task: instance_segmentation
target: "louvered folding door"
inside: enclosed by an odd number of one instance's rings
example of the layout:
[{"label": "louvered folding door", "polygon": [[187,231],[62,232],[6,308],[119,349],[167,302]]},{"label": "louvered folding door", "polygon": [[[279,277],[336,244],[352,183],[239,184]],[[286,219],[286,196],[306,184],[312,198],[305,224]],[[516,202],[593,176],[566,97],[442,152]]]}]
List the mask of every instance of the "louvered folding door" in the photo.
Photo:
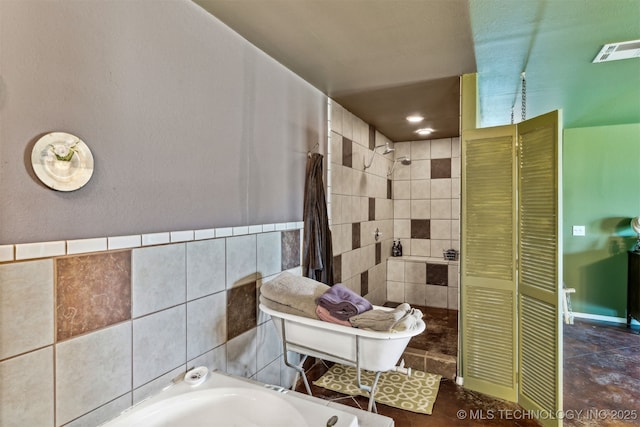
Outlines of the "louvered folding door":
[{"label": "louvered folding door", "polygon": [[559,201],[559,152],[558,111],[516,125],[464,131],[462,141],[462,219],[461,226],[462,248],[461,268],[462,370],[465,387],[518,403],[527,409],[538,410],[544,425],[561,425],[559,420],[551,419],[545,414],[554,414],[562,407],[561,338],[559,303],[559,278],[561,274],[559,229],[561,211]]}]

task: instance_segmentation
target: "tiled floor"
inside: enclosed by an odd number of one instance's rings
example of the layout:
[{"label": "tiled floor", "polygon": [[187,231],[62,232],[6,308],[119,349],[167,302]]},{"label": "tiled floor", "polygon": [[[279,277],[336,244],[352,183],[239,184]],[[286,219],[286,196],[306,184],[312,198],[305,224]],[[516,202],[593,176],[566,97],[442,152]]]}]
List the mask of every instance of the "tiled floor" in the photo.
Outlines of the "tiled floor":
[{"label": "tiled floor", "polygon": [[[565,325],[564,356],[564,409],[583,411],[578,419],[564,419],[564,426],[623,426],[638,425],[638,420],[619,420],[612,417],[628,415],[632,419],[635,409],[640,419],[640,331],[636,329],[628,330],[624,326],[576,320],[575,325]],[[525,417],[520,406],[462,388],[451,379],[443,377],[432,415],[423,415],[397,409],[377,403],[378,412],[394,419],[396,427],[451,426],[538,426],[537,422]],[[457,350],[457,312],[445,310],[441,313],[431,308],[424,308],[431,335],[419,336],[409,345],[430,352],[453,355]],[[367,410],[367,398],[347,396],[311,385],[314,396]],[[307,372],[310,382],[320,377],[329,368],[320,361]],[[297,390],[304,393],[304,387],[300,382]],[[442,315],[442,320],[435,319],[435,315]]]}]

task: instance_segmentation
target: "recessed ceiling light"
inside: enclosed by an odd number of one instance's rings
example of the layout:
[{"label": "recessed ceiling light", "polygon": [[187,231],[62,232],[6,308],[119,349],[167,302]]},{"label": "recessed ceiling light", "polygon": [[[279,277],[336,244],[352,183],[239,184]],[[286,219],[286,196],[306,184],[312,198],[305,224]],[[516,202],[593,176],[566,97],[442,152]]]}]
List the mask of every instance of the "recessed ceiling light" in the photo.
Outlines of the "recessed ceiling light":
[{"label": "recessed ceiling light", "polygon": [[422,121],[423,119],[424,121],[424,117],[417,115],[413,115],[406,117],[406,120],[412,123],[417,123]]},{"label": "recessed ceiling light", "polygon": [[433,132],[433,129],[429,128],[422,128],[415,131],[415,132],[421,135],[427,135]]}]

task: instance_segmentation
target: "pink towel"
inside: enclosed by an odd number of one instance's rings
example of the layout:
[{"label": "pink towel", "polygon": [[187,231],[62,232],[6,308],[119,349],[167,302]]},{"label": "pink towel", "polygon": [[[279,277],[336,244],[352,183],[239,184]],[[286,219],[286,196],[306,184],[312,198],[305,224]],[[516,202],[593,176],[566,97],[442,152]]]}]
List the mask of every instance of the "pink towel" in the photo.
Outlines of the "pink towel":
[{"label": "pink towel", "polygon": [[318,305],[316,309],[316,313],[319,319],[332,323],[338,324],[340,325],[352,327],[351,323],[348,321],[341,320],[336,318],[331,315],[327,309]]}]

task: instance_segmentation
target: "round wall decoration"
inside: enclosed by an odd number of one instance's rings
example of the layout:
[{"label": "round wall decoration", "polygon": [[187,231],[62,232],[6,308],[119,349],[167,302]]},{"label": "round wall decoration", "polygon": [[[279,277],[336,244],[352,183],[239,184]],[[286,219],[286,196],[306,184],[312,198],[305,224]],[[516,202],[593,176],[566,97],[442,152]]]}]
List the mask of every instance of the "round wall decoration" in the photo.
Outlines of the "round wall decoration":
[{"label": "round wall decoration", "polygon": [[47,186],[58,191],[74,191],[85,185],[90,179],[93,173],[94,163],[92,153],[86,144],[79,138],[71,134],[62,132],[51,132],[41,137],[34,145],[31,156],[32,167],[37,177]]}]

